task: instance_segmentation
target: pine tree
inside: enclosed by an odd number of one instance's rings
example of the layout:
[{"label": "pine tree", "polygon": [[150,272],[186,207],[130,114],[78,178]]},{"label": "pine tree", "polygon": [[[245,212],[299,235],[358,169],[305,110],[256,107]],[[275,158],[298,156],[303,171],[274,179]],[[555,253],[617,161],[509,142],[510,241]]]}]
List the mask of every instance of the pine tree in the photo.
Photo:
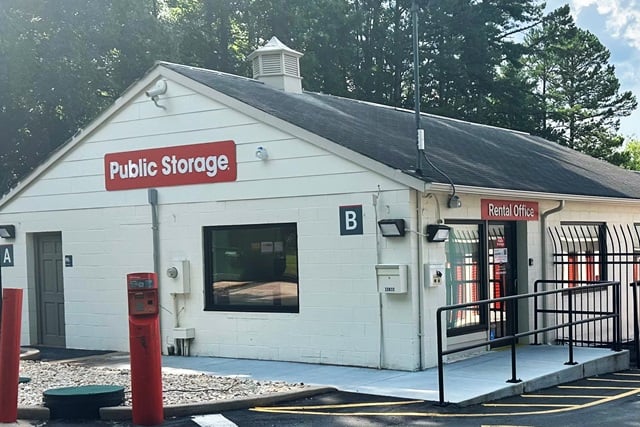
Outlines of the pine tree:
[{"label": "pine tree", "polygon": [[564,6],[551,13],[541,28],[533,31],[526,37],[526,44],[533,51],[526,60],[526,67],[530,80],[536,84],[536,91],[542,101],[544,110],[540,119],[538,133],[561,144],[593,156],[615,163],[621,162],[619,150],[625,140],[618,135],[620,117],[628,116],[637,106],[636,98],[630,91],[620,92],[620,84],[613,65],[609,64],[610,53],[593,34],[576,26],[570,14],[569,6]]}]

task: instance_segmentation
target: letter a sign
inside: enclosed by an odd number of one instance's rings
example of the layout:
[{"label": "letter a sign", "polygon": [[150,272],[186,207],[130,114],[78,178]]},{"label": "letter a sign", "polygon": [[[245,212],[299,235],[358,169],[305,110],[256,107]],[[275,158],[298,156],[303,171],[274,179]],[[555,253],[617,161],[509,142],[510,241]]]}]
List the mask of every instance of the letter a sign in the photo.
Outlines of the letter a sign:
[{"label": "letter a sign", "polygon": [[362,212],[362,205],[355,205],[353,206],[339,206],[340,220],[340,235],[363,235]]},{"label": "letter a sign", "polygon": [[10,267],[14,266],[13,255],[13,245],[0,245],[0,267]]}]

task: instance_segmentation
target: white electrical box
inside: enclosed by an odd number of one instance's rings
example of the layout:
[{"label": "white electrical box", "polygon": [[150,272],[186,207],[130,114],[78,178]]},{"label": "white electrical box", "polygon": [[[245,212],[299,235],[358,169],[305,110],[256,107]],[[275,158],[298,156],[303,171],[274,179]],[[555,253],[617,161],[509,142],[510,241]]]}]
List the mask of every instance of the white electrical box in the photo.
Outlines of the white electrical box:
[{"label": "white electrical box", "polygon": [[174,340],[175,339],[191,339],[195,338],[195,328],[185,328],[177,327],[173,329]]},{"label": "white electrical box", "polygon": [[170,281],[170,294],[186,294],[190,293],[190,265],[189,260],[182,260],[175,260],[171,262],[171,266],[167,269],[166,273]]},{"label": "white electrical box", "polygon": [[425,285],[429,287],[437,287],[441,286],[445,284],[445,264],[425,264],[424,274],[425,280]]},{"label": "white electrical box", "polygon": [[378,292],[383,293],[407,293],[407,265],[393,264],[379,264],[375,266],[376,270],[377,283],[378,287]]}]

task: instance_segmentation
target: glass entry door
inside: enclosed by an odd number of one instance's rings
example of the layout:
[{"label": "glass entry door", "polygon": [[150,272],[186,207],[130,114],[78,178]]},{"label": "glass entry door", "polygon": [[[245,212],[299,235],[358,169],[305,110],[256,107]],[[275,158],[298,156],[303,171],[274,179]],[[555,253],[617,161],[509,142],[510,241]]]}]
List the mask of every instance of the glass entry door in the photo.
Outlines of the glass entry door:
[{"label": "glass entry door", "polygon": [[[486,275],[483,267],[484,251],[482,243],[482,236],[484,229],[482,224],[449,224],[451,228],[449,239],[446,245],[447,254],[446,285],[447,305],[463,304],[485,299],[487,294],[485,288],[481,286]],[[466,308],[448,311],[447,330],[449,335],[457,335],[484,329],[483,325],[487,325],[486,314],[476,306],[471,306]]]},{"label": "glass entry door", "polygon": [[[487,231],[488,257],[488,276],[489,290],[488,294],[490,299],[513,295],[517,293],[515,270],[516,255],[515,250],[515,223],[511,222],[499,223],[489,222]],[[517,316],[515,312],[517,304],[509,302],[497,302],[490,305],[489,312],[489,328],[490,338],[493,339],[509,335],[511,325],[509,321],[516,321]]]},{"label": "glass entry door", "polygon": [[[473,222],[447,223],[452,228],[447,246],[447,275],[446,279],[447,293],[447,305],[460,304],[512,295],[516,293],[516,257],[515,222],[495,222],[479,221]],[[447,329],[450,336],[487,330],[492,340],[509,334],[511,321],[516,321],[515,304],[507,304],[503,302],[497,302],[484,309],[478,306],[473,306],[449,312],[447,320]]]}]

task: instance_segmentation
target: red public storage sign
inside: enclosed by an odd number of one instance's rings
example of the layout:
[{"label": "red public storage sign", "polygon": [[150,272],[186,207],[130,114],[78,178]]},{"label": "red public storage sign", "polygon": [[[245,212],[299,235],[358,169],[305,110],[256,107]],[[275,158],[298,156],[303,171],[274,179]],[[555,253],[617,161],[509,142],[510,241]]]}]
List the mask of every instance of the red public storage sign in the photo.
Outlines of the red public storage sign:
[{"label": "red public storage sign", "polygon": [[237,176],[236,147],[234,141],[221,141],[205,143],[106,154],[104,158],[105,178],[105,186],[108,191],[169,186],[235,181]]},{"label": "red public storage sign", "polygon": [[486,220],[498,220],[531,221],[537,221],[539,218],[539,207],[537,202],[506,200],[499,200],[481,199],[481,219]]}]

